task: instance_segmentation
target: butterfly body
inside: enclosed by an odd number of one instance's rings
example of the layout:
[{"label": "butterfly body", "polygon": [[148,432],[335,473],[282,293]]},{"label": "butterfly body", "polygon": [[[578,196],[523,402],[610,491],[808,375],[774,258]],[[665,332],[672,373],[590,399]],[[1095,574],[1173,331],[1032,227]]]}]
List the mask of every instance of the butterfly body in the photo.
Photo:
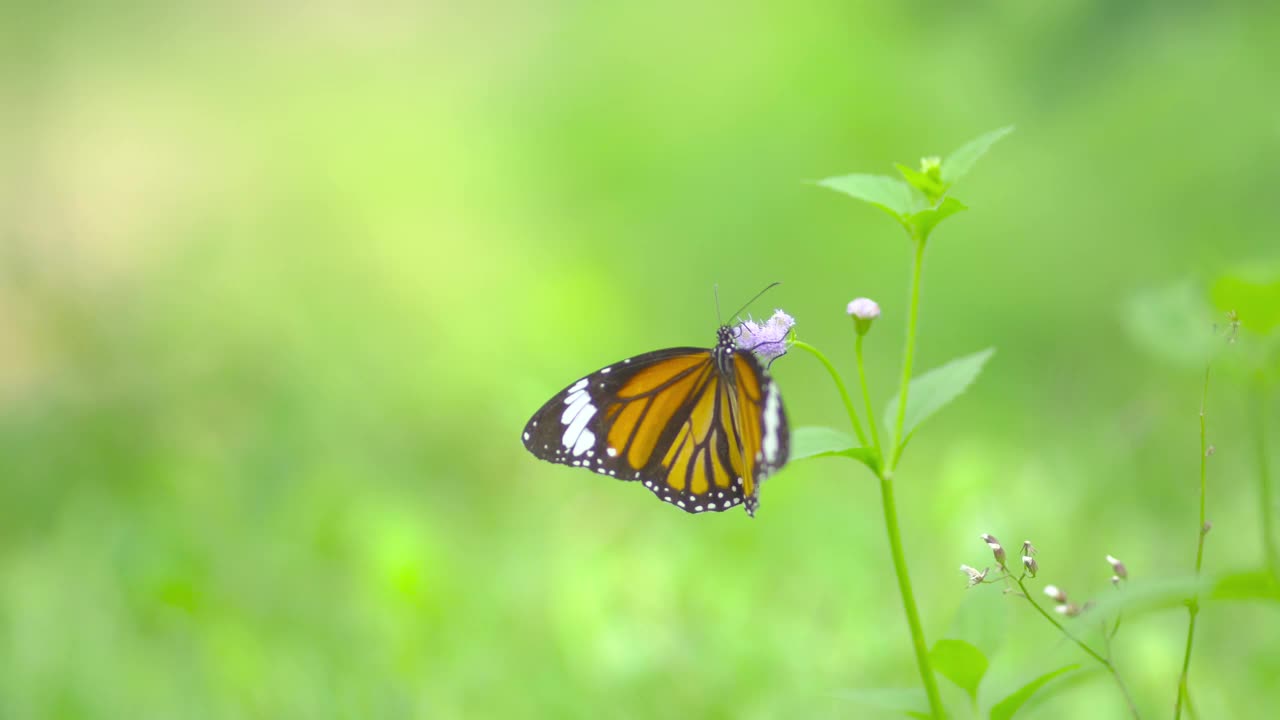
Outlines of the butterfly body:
[{"label": "butterfly body", "polygon": [[553,396],[527,423],[522,436],[527,449],[542,460],[590,469],[599,474],[642,484],[660,498],[690,513],[719,512],[741,504],[753,516],[761,482],[785,463],[789,453],[787,420],[778,389],[767,371],[749,350],[737,347],[734,327],[722,326],[717,333],[717,343],[711,349],[686,347],[664,349],[629,358],[591,373]]}]

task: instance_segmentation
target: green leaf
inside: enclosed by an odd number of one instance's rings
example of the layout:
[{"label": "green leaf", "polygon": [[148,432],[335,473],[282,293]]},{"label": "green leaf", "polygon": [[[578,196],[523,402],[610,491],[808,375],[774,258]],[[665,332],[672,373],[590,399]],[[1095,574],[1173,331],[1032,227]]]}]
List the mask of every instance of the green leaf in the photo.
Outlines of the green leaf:
[{"label": "green leaf", "polygon": [[1249,277],[1241,273],[1220,276],[1213,284],[1210,293],[1214,306],[1222,312],[1235,311],[1242,326],[1265,335],[1280,326],[1280,277],[1267,278],[1259,274],[1249,273]]},{"label": "green leaf", "polygon": [[1138,293],[1132,297],[1125,307],[1124,316],[1125,326],[1135,343],[1155,356],[1187,369],[1202,369],[1217,349],[1225,344],[1225,340],[1214,335],[1215,324],[1226,319],[1215,317],[1203,293],[1196,284],[1189,281],[1171,287]]},{"label": "green leaf", "polygon": [[874,448],[859,447],[853,439],[846,434],[831,428],[819,426],[807,426],[795,429],[791,435],[789,460],[794,461],[809,458],[842,456],[857,460],[875,471],[878,460]]},{"label": "green leaf", "polygon": [[1045,685],[1054,679],[1079,667],[1080,666],[1072,664],[1041,675],[1008,696],[992,707],[989,716],[991,720],[1010,720],[1023,705]]},{"label": "green leaf", "polygon": [[929,175],[896,162],[895,167],[907,182],[925,195],[932,202],[946,192],[947,186],[939,180]]},{"label": "green leaf", "polygon": [[863,707],[892,712],[900,712],[914,717],[918,715],[929,718],[927,697],[922,688],[869,688],[865,689],[842,690],[836,693],[837,697],[847,700]]},{"label": "green leaf", "polygon": [[942,165],[942,172],[943,180],[948,186],[954,184],[969,172],[976,163],[995,143],[1014,130],[1014,126],[1009,126],[989,132],[963,145],[946,158]]},{"label": "green leaf", "polygon": [[818,185],[844,193],[882,209],[901,222],[905,223],[908,216],[928,206],[924,198],[908,184],[900,180],[885,176],[864,174],[851,174],[818,181]]},{"label": "green leaf", "polygon": [[930,654],[930,659],[936,671],[943,675],[969,694],[972,700],[976,702],[979,685],[988,667],[988,660],[980,650],[966,641],[955,639],[943,639],[936,642]]},{"label": "green leaf", "polygon": [[950,216],[968,209],[963,203],[951,197],[946,197],[938,206],[919,211],[911,215],[908,220],[916,229],[917,236],[922,241],[926,241],[937,225]]},{"label": "green leaf", "polygon": [[[903,444],[919,424],[964,392],[978,376],[989,359],[995,352],[994,347],[953,360],[910,381],[906,410],[902,432]],[[892,429],[896,421],[899,397],[895,396],[889,403],[884,412],[885,426]]]},{"label": "green leaf", "polygon": [[1280,602],[1280,584],[1270,572],[1265,570],[1238,572],[1219,576],[1214,584],[1211,597],[1216,600],[1261,600],[1275,602]]}]

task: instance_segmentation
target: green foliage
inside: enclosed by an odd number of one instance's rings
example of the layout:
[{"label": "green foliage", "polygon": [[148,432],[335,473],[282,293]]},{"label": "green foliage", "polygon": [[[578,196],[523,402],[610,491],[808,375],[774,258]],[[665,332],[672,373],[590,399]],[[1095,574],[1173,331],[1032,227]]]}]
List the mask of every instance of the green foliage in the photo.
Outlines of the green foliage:
[{"label": "green foliage", "polygon": [[1273,276],[1269,278],[1253,272],[1248,274],[1224,274],[1215,280],[1210,291],[1212,302],[1220,312],[1236,312],[1242,327],[1261,334],[1268,334],[1280,326],[1280,277]]},{"label": "green foliage", "polygon": [[[958,358],[912,379],[908,393],[908,399],[903,428],[903,446],[912,435],[917,427],[964,392],[976,379],[995,351],[994,347]],[[897,415],[899,398],[896,394],[885,408],[883,415],[885,426],[892,429]]]},{"label": "green foliage", "polygon": [[1072,664],[1046,673],[1036,678],[1009,695],[991,708],[990,715],[990,720],[1009,720],[1038,692],[1047,684],[1060,676],[1078,669],[1079,665]]},{"label": "green foliage", "polygon": [[809,458],[842,456],[856,460],[875,470],[875,460],[876,454],[873,448],[857,447],[855,440],[846,434],[831,428],[818,426],[807,426],[797,428],[791,433],[790,458],[792,462]]},{"label": "green foliage", "polygon": [[997,142],[1014,130],[1014,126],[1007,126],[1002,128],[986,133],[966,143],[949,155],[942,164],[942,177],[947,187],[952,186],[970,172],[979,159]]},{"label": "green foliage", "polygon": [[955,214],[968,209],[964,204],[952,197],[947,197],[936,207],[931,207],[914,213],[908,218],[908,222],[914,227],[917,235],[922,242],[927,241],[934,230],[942,221]]},{"label": "green foliage", "polygon": [[879,175],[861,174],[852,174],[819,180],[818,185],[841,192],[879,208],[893,217],[905,226],[909,225],[909,218],[915,213],[927,208],[928,204],[925,198],[908,184],[893,178]]},{"label": "green foliage", "polygon": [[936,642],[930,654],[930,658],[936,671],[953,682],[970,696],[971,700],[976,703],[979,686],[988,668],[988,659],[978,648],[967,642],[959,639],[942,639]]}]

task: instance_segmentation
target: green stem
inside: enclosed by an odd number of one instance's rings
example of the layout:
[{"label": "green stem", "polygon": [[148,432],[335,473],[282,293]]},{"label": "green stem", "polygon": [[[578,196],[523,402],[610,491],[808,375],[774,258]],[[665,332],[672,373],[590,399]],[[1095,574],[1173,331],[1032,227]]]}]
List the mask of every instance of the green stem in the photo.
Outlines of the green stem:
[{"label": "green stem", "polygon": [[[1199,420],[1200,440],[1200,477],[1199,522],[1197,530],[1197,549],[1195,565],[1195,573],[1198,580],[1201,573],[1205,540],[1207,533],[1206,520],[1207,470],[1208,449],[1206,437],[1206,408],[1211,366],[1206,366],[1203,385]],[[1181,717],[1184,696],[1188,694],[1188,677],[1197,618],[1199,610],[1199,597],[1197,592],[1188,602],[1189,621],[1182,668],[1179,680],[1175,709],[1175,720]]]},{"label": "green stem", "polygon": [[873,409],[866,376],[863,352],[863,346],[864,334],[858,334],[856,339],[855,348],[857,366],[861,389],[868,418],[872,439],[877,452],[883,452],[878,432],[878,425]]},{"label": "green stem", "polygon": [[936,719],[946,718],[946,714],[930,662],[927,645],[916,605],[907,567],[899,529],[892,479],[885,473],[879,478],[887,533],[896,576],[911,635],[919,671],[928,699],[932,717]]},{"label": "green stem", "polygon": [[1034,609],[1064,635],[1105,668],[1112,676],[1123,695],[1131,715],[1139,719],[1140,715],[1126,686],[1114,665],[1111,661],[1101,655],[1073,634],[1054,617],[1040,606],[1025,586],[1022,578],[1013,578],[1021,591],[1022,596],[1031,604]]},{"label": "green stem", "polygon": [[1257,461],[1259,474],[1261,518],[1264,550],[1268,568],[1276,581],[1280,583],[1280,556],[1275,545],[1273,497],[1270,482],[1269,464],[1267,442],[1267,424],[1269,407],[1267,401],[1267,385],[1263,373],[1259,370],[1256,380],[1254,429],[1256,440]]},{"label": "green stem", "polygon": [[835,383],[842,399],[853,429],[862,447],[868,447],[867,438],[864,432],[850,395],[841,377],[835,367],[824,354],[815,347],[802,341],[794,340],[792,346],[807,351],[815,356],[825,367]]},{"label": "green stem", "polygon": [[925,243],[912,232],[915,248],[908,319],[908,325],[904,351],[901,386],[892,443],[892,450],[887,459],[890,474],[896,467],[904,440],[902,436],[914,355],[917,326],[920,287]]}]

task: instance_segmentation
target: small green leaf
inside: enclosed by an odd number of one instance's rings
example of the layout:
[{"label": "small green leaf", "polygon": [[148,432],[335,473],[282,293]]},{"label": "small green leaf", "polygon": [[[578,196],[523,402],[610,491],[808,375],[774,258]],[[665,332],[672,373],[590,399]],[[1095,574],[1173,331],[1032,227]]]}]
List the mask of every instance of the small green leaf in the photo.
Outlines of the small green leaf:
[{"label": "small green leaf", "polygon": [[989,716],[991,720],[1010,720],[1023,705],[1045,685],[1054,679],[1079,667],[1080,666],[1072,664],[1041,675],[1008,696],[992,707]]},{"label": "small green leaf", "polygon": [[1213,284],[1210,293],[1214,307],[1223,312],[1235,310],[1242,325],[1252,331],[1266,334],[1280,326],[1280,277],[1265,278],[1260,274],[1242,274],[1221,275]]},{"label": "small green leaf", "polygon": [[[903,444],[919,424],[964,392],[978,376],[989,359],[995,352],[994,347],[953,360],[910,381],[906,410],[902,432]],[[893,429],[897,416],[899,397],[895,396],[885,409],[884,418],[886,427]]]},{"label": "small green leaf", "polygon": [[943,639],[936,642],[930,654],[930,659],[936,670],[969,694],[975,703],[979,685],[988,667],[988,660],[980,650],[966,641],[955,639]]},{"label": "small green leaf", "polygon": [[842,690],[836,693],[837,697],[847,700],[863,707],[892,712],[900,712],[914,717],[918,715],[929,718],[927,697],[922,688],[870,688],[863,689]]},{"label": "small green leaf", "polygon": [[1125,307],[1124,317],[1126,328],[1133,339],[1141,348],[1179,367],[1190,369],[1202,369],[1218,348],[1225,344],[1225,340],[1214,336],[1214,325],[1226,318],[1215,317],[1201,289],[1194,283],[1188,281],[1168,288],[1142,292],[1133,296]]},{"label": "small green leaf", "polygon": [[927,174],[896,162],[895,167],[907,182],[925,195],[932,202],[945,193],[947,188],[941,181]]},{"label": "small green leaf", "polygon": [[885,176],[864,174],[851,174],[817,181],[819,185],[844,193],[880,208],[905,224],[908,216],[928,206],[924,198],[908,184],[900,180]]},{"label": "small green leaf", "polygon": [[795,429],[791,436],[789,460],[794,461],[809,458],[842,456],[857,460],[875,471],[878,460],[873,448],[859,447],[853,439],[844,433],[830,428],[818,426],[807,426]]},{"label": "small green leaf", "polygon": [[948,186],[954,184],[969,172],[976,163],[995,143],[1014,130],[1014,126],[1009,126],[989,132],[963,145],[946,158],[942,165],[942,172],[943,180]]},{"label": "small green leaf", "polygon": [[926,241],[937,225],[950,216],[968,209],[963,203],[951,197],[946,197],[938,206],[919,211],[911,215],[908,220],[916,229],[917,237],[922,241]]}]

